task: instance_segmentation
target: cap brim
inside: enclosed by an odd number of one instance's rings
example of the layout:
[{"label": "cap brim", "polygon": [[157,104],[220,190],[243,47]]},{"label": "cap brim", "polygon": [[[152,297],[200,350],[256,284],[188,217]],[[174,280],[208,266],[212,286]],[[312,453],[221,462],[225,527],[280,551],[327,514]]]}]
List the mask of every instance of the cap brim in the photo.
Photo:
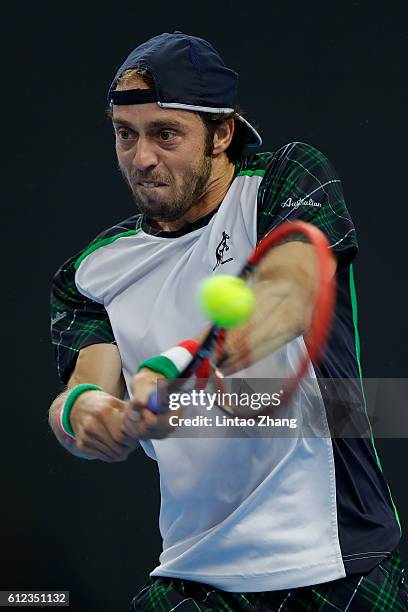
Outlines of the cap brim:
[{"label": "cap brim", "polygon": [[240,126],[241,130],[245,133],[246,139],[246,146],[251,148],[260,147],[262,144],[262,139],[260,135],[257,131],[245,118],[236,113],[235,118],[240,121]]},{"label": "cap brim", "polygon": [[[196,105],[181,103],[170,103],[158,101],[158,105],[163,108],[170,108],[184,110],[189,110],[197,112],[213,114],[215,115],[220,114],[230,113],[235,110],[232,108],[221,108],[207,107]],[[245,136],[246,141],[245,146],[253,148],[258,147],[262,145],[262,139],[260,135],[257,131],[245,118],[236,113],[235,117],[240,123],[239,125]]]}]

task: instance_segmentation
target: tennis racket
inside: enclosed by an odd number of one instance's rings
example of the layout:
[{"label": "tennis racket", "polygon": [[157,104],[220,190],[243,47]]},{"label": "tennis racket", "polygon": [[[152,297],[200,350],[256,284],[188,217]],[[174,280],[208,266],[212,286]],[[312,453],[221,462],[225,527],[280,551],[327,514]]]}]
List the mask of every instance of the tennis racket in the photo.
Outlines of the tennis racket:
[{"label": "tennis racket", "polygon": [[[307,334],[304,338],[307,350],[299,364],[296,372],[286,384],[282,396],[287,401],[293,394],[307,370],[310,362],[317,363],[327,340],[331,325],[335,301],[335,277],[332,273],[332,261],[334,257],[330,249],[326,236],[315,226],[305,222],[296,220],[284,223],[273,230],[260,241],[237,276],[243,279],[250,284],[257,266],[270,251],[289,237],[300,234],[304,236],[313,247],[315,251],[317,264],[317,279],[311,324]],[[217,365],[222,357],[226,331],[223,327],[213,325],[192,358],[191,362],[179,375],[178,379],[171,379],[158,386],[157,391],[152,392],[148,401],[148,408],[155,413],[162,413],[169,410],[168,403],[170,395],[180,390],[187,379],[191,379],[205,361],[209,360],[219,386],[222,390],[222,379],[217,373]],[[234,415],[234,407],[228,407],[226,411]]]}]

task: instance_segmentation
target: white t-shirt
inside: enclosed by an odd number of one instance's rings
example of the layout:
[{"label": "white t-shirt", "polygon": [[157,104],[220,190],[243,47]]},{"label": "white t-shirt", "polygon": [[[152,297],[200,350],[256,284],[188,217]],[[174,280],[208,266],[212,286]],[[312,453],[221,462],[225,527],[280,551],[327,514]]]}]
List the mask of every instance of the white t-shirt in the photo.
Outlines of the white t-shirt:
[{"label": "white t-shirt", "polygon": [[[316,584],[346,576],[345,562],[339,536],[339,519],[333,442],[329,436],[324,405],[317,384],[315,370],[310,366],[308,380],[287,406],[287,415],[299,423],[314,421],[327,436],[303,437],[300,426],[288,437],[266,437],[244,434],[242,438],[231,437],[221,429],[216,436],[184,437],[174,434],[163,440],[140,441],[144,451],[158,464],[161,493],[160,529],[164,544],[159,564],[150,575],[182,578],[205,583],[233,592],[267,591]],[[121,355],[128,396],[131,378],[140,362],[200,333],[207,322],[197,306],[194,297],[199,283],[210,274],[237,274],[262,234],[286,219],[299,218],[300,211],[312,223],[319,218],[335,249],[343,254],[354,249],[353,225],[344,206],[331,223],[321,214],[334,207],[330,189],[339,181],[334,177],[326,183],[309,171],[314,181],[299,200],[299,189],[292,186],[293,198],[290,202],[285,191],[279,208],[269,209],[263,203],[266,190],[271,188],[272,181],[290,182],[290,176],[279,177],[278,166],[271,172],[274,160],[300,159],[309,146],[294,142],[279,151],[279,155],[261,154],[237,172],[229,189],[218,209],[185,231],[154,234],[140,216],[133,225],[118,226],[112,236],[97,239],[75,259],[70,290],[78,292],[84,302],[75,314],[59,304],[54,312],[54,342],[61,376],[71,368],[79,349],[95,341],[109,341],[109,329],[99,307],[107,314],[111,335]],[[260,378],[290,376],[306,346],[300,336],[251,368],[237,373],[236,377]],[[81,338],[76,334],[74,342],[67,339],[88,308],[95,325],[89,335],[83,325]],[[229,249],[220,255],[218,248],[223,239]]]}]

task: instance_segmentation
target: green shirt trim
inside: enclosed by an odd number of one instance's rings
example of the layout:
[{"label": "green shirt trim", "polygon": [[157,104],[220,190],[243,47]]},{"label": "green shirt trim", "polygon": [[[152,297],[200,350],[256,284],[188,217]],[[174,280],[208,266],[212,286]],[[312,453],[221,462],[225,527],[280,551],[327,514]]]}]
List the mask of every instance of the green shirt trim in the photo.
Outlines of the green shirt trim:
[{"label": "green shirt trim", "polygon": [[264,176],[266,171],[263,169],[259,169],[257,170],[243,170],[239,172],[235,175],[236,177],[239,176]]},{"label": "green shirt trim", "polygon": [[136,230],[131,230],[117,234],[117,235],[100,240],[90,245],[77,259],[74,264],[75,271],[77,270],[84,259],[90,254],[96,250],[113,242],[122,237],[126,237],[130,236],[135,235],[142,231],[140,228]]},{"label": "green shirt trim", "polygon": [[[367,408],[362,377],[362,371],[360,359],[360,342],[358,328],[358,316],[357,299],[354,278],[353,266],[351,263],[350,268],[350,290],[355,337],[355,349],[358,366],[363,399],[364,403],[364,407],[368,423],[369,423],[371,441],[377,464],[381,471],[383,472],[381,463],[376,448],[373,434],[370,420],[367,412]],[[399,517],[388,483],[386,483],[389,492],[390,498],[394,511],[396,520],[398,524],[401,534],[403,534]]]}]

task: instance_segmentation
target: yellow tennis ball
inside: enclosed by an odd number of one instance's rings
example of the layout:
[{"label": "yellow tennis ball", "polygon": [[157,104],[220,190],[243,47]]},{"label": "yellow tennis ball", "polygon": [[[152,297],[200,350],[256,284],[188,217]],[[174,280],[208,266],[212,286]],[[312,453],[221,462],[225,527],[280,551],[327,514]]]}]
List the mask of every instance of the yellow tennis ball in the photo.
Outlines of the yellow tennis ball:
[{"label": "yellow tennis ball", "polygon": [[202,282],[198,289],[197,296],[198,303],[204,313],[212,322],[221,327],[230,328],[238,326],[246,322],[253,313],[255,305],[255,297],[253,292],[242,279],[234,276],[226,275],[216,275],[209,278]]}]

